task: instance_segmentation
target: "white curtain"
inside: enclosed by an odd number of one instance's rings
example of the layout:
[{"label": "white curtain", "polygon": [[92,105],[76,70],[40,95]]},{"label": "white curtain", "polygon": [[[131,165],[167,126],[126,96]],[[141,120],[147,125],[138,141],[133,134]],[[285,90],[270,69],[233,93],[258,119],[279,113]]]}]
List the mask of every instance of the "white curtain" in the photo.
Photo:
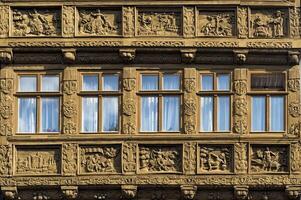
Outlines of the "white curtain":
[{"label": "white curtain", "polygon": [[256,96],[252,97],[252,114],[251,119],[252,123],[252,131],[265,131],[265,125],[266,111],[265,107],[266,103],[265,96]]},{"label": "white curtain", "polygon": [[119,76],[115,74],[116,75],[104,75],[103,78],[103,91],[118,91],[119,87]]},{"label": "white curtain", "polygon": [[163,107],[163,131],[179,131],[180,115],[180,101],[179,97],[171,96],[166,96],[165,98],[164,96]]},{"label": "white curtain", "polygon": [[270,127],[271,131],[283,131],[284,129],[284,97],[282,96],[273,96],[271,97],[270,106]]},{"label": "white curtain", "polygon": [[98,89],[98,75],[84,75],[83,78],[83,86],[82,90],[85,91],[97,91]]},{"label": "white curtain", "polygon": [[202,75],[201,78],[202,76],[202,80],[201,85],[202,91],[208,91],[213,90],[213,76],[211,75]]},{"label": "white curtain", "polygon": [[83,98],[82,99],[82,131],[85,132],[97,132],[98,126],[98,97],[85,97]]},{"label": "white curtain", "polygon": [[142,75],[142,90],[158,90],[158,76],[154,75]]},{"label": "white curtain", "polygon": [[36,99],[34,98],[19,98],[18,106],[19,110],[18,125],[18,131],[22,133],[35,133],[36,131]]},{"label": "white curtain", "polygon": [[166,90],[179,90],[180,86],[180,77],[179,75],[175,75],[165,74],[163,77],[163,89]]},{"label": "white curtain", "polygon": [[55,91],[59,91],[59,77],[57,76],[52,76],[46,75],[48,76],[43,76],[42,79],[42,91],[51,92]]},{"label": "white curtain", "polygon": [[141,100],[141,131],[148,131],[153,132],[158,130],[158,97],[142,97]]},{"label": "white curtain", "polygon": [[42,132],[59,132],[59,98],[42,98]]},{"label": "white curtain", "polygon": [[230,129],[230,100],[229,96],[222,96],[218,97],[218,108],[217,112],[218,116],[218,131],[229,131]]},{"label": "white curtain", "polygon": [[105,131],[118,131],[118,108],[119,102],[118,97],[103,97],[102,100],[102,130]]},{"label": "white curtain", "polygon": [[228,74],[219,74],[217,78],[218,86],[218,90],[228,90],[230,89],[229,84],[230,83],[229,76]]},{"label": "white curtain", "polygon": [[201,123],[200,121],[201,127],[201,131],[205,132],[206,131],[210,132],[213,131],[213,97],[201,97]]},{"label": "white curtain", "polygon": [[36,76],[20,76],[19,81],[19,91],[22,92],[35,92],[37,88],[37,83]]}]

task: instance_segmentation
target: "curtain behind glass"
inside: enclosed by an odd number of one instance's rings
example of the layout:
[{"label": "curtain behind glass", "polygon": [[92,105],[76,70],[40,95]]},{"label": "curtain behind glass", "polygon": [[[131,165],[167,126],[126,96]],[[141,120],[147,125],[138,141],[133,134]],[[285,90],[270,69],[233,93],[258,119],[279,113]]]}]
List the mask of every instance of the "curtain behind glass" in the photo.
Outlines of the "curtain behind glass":
[{"label": "curtain behind glass", "polygon": [[103,75],[103,91],[118,91],[119,89],[119,76],[115,74],[110,74],[112,75]]},{"label": "curtain behind glass", "polygon": [[252,114],[251,118],[252,122],[252,131],[265,131],[265,119],[266,111],[265,107],[266,103],[265,98],[264,96],[258,96],[256,97],[252,97]]},{"label": "curtain behind glass", "polygon": [[19,132],[30,133],[35,133],[36,131],[36,99],[34,98],[19,98],[18,103],[19,112],[18,123],[18,130]]},{"label": "curtain behind glass", "polygon": [[82,88],[83,86],[82,90],[85,91],[97,91],[98,89],[98,75],[84,75],[83,78],[83,84]]},{"label": "curtain behind glass", "polygon": [[180,107],[180,101],[179,97],[172,96],[168,96],[163,98],[163,131],[179,131]]},{"label": "curtain behind glass", "polygon": [[36,76],[20,76],[19,81],[19,91],[22,92],[35,92],[37,88],[37,80]]},{"label": "curtain behind glass", "polygon": [[220,90],[229,90],[230,88],[230,84],[229,86],[230,81],[230,77],[229,74],[218,74],[217,79],[217,89]]},{"label": "curtain behind glass", "polygon": [[59,132],[59,98],[42,98],[42,132]]},{"label": "curtain behind glass", "polygon": [[149,131],[153,132],[158,130],[158,97],[142,97],[141,100],[141,131]]},{"label": "curtain behind glass", "polygon": [[229,131],[230,129],[230,98],[227,96],[222,96],[218,97],[218,108],[217,112],[218,118],[217,120],[218,124],[218,131]]},{"label": "curtain behind glass", "polygon": [[105,131],[118,131],[118,106],[119,102],[118,97],[103,97],[102,100],[102,130]]},{"label": "curtain behind glass", "polygon": [[213,131],[213,97],[201,97],[201,123],[200,121],[201,127],[201,131],[205,132],[206,131],[210,132]]},{"label": "curtain behind glass", "polygon": [[158,90],[158,76],[156,75],[142,75],[142,90]]},{"label": "curtain behind glass", "polygon": [[82,98],[82,131],[85,132],[97,132],[98,126],[98,98],[96,97],[86,97]]},{"label": "curtain behind glass", "polygon": [[59,76],[52,76],[46,75],[48,76],[42,76],[42,91],[51,92],[59,91]]},{"label": "curtain behind glass", "polygon": [[284,97],[282,96],[272,96],[270,100],[270,127],[271,131],[283,131],[284,129]]},{"label": "curtain behind glass", "polygon": [[166,90],[179,90],[180,88],[180,77],[179,75],[169,74],[164,74],[163,79],[163,89]]},{"label": "curtain behind glass", "polygon": [[201,80],[201,90],[204,91],[209,91],[213,90],[213,76],[209,74],[205,75],[202,75],[201,78],[202,82]]}]

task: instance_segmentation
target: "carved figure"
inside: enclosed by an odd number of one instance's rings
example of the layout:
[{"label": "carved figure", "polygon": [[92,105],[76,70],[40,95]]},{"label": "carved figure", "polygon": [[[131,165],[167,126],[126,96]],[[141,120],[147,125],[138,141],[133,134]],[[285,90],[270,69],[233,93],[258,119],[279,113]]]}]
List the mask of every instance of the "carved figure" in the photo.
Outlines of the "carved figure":
[{"label": "carved figure", "polygon": [[200,171],[204,171],[209,172],[215,171],[226,172],[230,170],[230,152],[228,148],[212,147],[201,147],[200,152]]},{"label": "carved figure", "polygon": [[202,26],[201,31],[202,34],[206,36],[232,36],[233,23],[232,17],[233,16],[227,13],[217,13],[219,14],[209,15],[206,18],[207,22],[206,24]]},{"label": "carved figure", "polygon": [[276,10],[275,18],[270,22],[273,24],[274,36],[276,37],[280,37],[284,36],[283,29],[283,24],[284,20],[282,16],[282,13],[279,9],[277,12]]},{"label": "carved figure", "polygon": [[254,30],[255,28],[254,36],[259,37],[271,37],[268,24],[265,23],[261,17],[262,16],[257,16],[254,21]]}]

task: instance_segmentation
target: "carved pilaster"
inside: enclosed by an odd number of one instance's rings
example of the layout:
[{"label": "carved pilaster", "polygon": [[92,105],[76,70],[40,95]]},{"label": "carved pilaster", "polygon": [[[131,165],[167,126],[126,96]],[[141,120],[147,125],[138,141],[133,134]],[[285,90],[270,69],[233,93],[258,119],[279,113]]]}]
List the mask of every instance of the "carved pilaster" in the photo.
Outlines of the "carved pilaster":
[{"label": "carved pilaster", "polygon": [[135,7],[129,6],[124,6],[122,10],[123,20],[123,36],[126,37],[134,37],[135,35]]},{"label": "carved pilaster", "polygon": [[238,186],[234,186],[234,195],[236,200],[246,200],[248,199],[249,187],[244,185],[236,185]]},{"label": "carved pilaster", "polygon": [[290,33],[290,37],[293,38],[299,38],[300,36],[299,28],[300,24],[299,25],[300,19],[300,8],[297,8],[293,7],[289,9],[289,19]]},{"label": "carved pilaster", "polygon": [[63,115],[63,134],[77,134],[78,130],[78,126],[77,119],[78,113],[77,109],[78,107],[77,105],[78,101],[76,93],[78,88],[77,77],[77,73],[76,69],[70,67],[66,67],[64,71],[63,90],[63,104],[62,102],[63,108],[62,107]]},{"label": "carved pilaster", "polygon": [[122,59],[125,63],[129,63],[134,61],[135,57],[136,50],[134,49],[120,49],[119,52],[119,54]]},{"label": "carved pilaster", "polygon": [[9,145],[0,145],[0,176],[7,176],[12,174],[12,160],[13,162],[12,153],[12,147]]},{"label": "carved pilaster", "polygon": [[183,200],[191,200],[195,199],[196,194],[197,190],[197,186],[193,185],[181,185],[181,189],[182,197]]},{"label": "carved pilaster", "polygon": [[76,199],[78,196],[78,187],[76,186],[61,186],[61,190],[65,198],[65,199],[70,200]]},{"label": "carved pilaster", "polygon": [[71,143],[64,143],[62,147],[62,167],[64,175],[76,175],[77,169],[77,144]]},{"label": "carved pilaster", "polygon": [[183,144],[183,167],[184,173],[189,174],[195,174],[196,170],[196,156],[197,152],[196,151],[197,147],[195,142],[188,142]]},{"label": "carved pilaster", "polygon": [[122,195],[122,199],[125,200],[131,200],[136,198],[137,192],[137,186],[135,185],[122,185],[121,187]]},{"label": "carved pilaster", "polygon": [[194,7],[190,7],[187,6],[183,7],[183,33],[184,37],[194,37],[196,33],[195,22],[196,17],[195,16],[195,9]]},{"label": "carved pilaster", "polygon": [[63,6],[62,12],[62,33],[63,37],[74,37],[75,33],[75,7],[73,6]]},{"label": "carved pilaster", "polygon": [[248,120],[247,116],[248,110],[247,111],[248,106],[246,92],[247,94],[247,69],[242,68],[238,68],[234,70],[234,82],[233,86],[234,94],[234,100],[233,104],[234,110],[234,115],[233,130],[235,133],[242,134],[247,134],[248,130]]},{"label": "carved pilaster", "polygon": [[4,200],[12,200],[17,199],[18,194],[17,189],[17,187],[13,186],[12,187],[8,186],[4,186],[2,187],[1,188],[2,194],[4,198]]},{"label": "carved pilaster", "polygon": [[195,59],[196,54],[197,50],[198,49],[181,49],[180,52],[181,52],[182,62],[185,63],[192,63]]},{"label": "carved pilaster", "polygon": [[301,186],[289,185],[290,186],[286,186],[286,193],[289,199],[294,200],[298,200],[300,197],[301,190]]},{"label": "carved pilaster", "polygon": [[246,174],[248,170],[248,156],[247,143],[236,143],[234,147],[234,159],[235,159],[234,163],[235,167],[234,166],[235,172],[235,173],[240,174]]},{"label": "carved pilaster", "polygon": [[123,168],[123,173],[130,173],[132,174],[136,172],[137,168],[137,161],[136,163],[137,157],[137,144],[128,142],[124,143],[123,142],[122,151],[122,166],[123,164],[122,170]]},{"label": "carved pilaster", "polygon": [[196,70],[193,68],[185,68],[184,71],[184,121],[184,133],[187,134],[194,134],[197,132],[196,121],[196,98],[197,100],[196,91]]},{"label": "carved pilaster", "polygon": [[238,7],[237,12],[237,19],[238,37],[241,38],[247,38],[249,33],[248,26],[248,8],[246,7]]},{"label": "carved pilaster", "polygon": [[9,6],[5,6],[7,5],[3,6],[0,6],[0,37],[3,38],[7,37],[9,33]]},{"label": "carved pilaster", "polygon": [[63,57],[64,64],[65,63],[74,63],[76,59],[76,49],[70,48],[72,49],[62,49]]}]

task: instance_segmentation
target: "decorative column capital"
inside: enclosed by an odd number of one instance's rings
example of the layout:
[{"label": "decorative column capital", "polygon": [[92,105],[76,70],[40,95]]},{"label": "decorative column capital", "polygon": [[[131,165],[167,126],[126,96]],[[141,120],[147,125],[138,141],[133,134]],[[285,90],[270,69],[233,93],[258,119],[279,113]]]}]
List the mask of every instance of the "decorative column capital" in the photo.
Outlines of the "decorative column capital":
[{"label": "decorative column capital", "polygon": [[8,64],[12,62],[13,58],[13,52],[11,48],[6,48],[4,49],[0,49],[0,63],[3,64]]},{"label": "decorative column capital", "polygon": [[182,198],[185,200],[193,200],[195,197],[197,190],[197,186],[193,185],[181,185],[181,190]]},{"label": "decorative column capital", "polygon": [[300,52],[298,51],[288,51],[288,60],[289,64],[294,65],[298,65],[300,60]]},{"label": "decorative column capital", "polygon": [[66,63],[71,63],[75,62],[76,58],[76,49],[72,48],[67,48],[69,49],[62,49],[63,57],[63,62]]},{"label": "decorative column capital", "polygon": [[136,49],[120,49],[119,51],[119,55],[125,63],[129,63],[134,61],[136,54]]},{"label": "decorative column capital", "polygon": [[192,63],[195,59],[196,54],[197,50],[198,49],[182,49],[180,50],[181,54],[182,62],[185,63]]},{"label": "decorative column capital", "polygon": [[72,200],[77,198],[78,196],[78,186],[61,186],[61,190],[64,196],[67,200]]},{"label": "decorative column capital", "polygon": [[137,194],[137,186],[135,185],[123,185],[121,186],[122,194],[122,198],[128,200],[135,199],[135,198]]},{"label": "decorative column capital", "polygon": [[291,185],[287,186],[286,185],[286,190],[285,190],[287,195],[289,199],[293,200],[297,200],[300,196],[301,190],[301,186]]},{"label": "decorative column capital", "polygon": [[244,185],[236,185],[238,186],[234,186],[234,191],[235,199],[238,200],[246,200],[248,198],[249,188],[248,186]]},{"label": "decorative column capital", "polygon": [[17,198],[17,187],[15,186],[9,187],[10,186],[6,187],[1,187],[1,189],[3,196],[5,200],[12,200]]},{"label": "decorative column capital", "polygon": [[240,65],[245,64],[245,63],[247,59],[248,50],[235,50],[233,51],[234,55],[234,61],[235,63]]}]

